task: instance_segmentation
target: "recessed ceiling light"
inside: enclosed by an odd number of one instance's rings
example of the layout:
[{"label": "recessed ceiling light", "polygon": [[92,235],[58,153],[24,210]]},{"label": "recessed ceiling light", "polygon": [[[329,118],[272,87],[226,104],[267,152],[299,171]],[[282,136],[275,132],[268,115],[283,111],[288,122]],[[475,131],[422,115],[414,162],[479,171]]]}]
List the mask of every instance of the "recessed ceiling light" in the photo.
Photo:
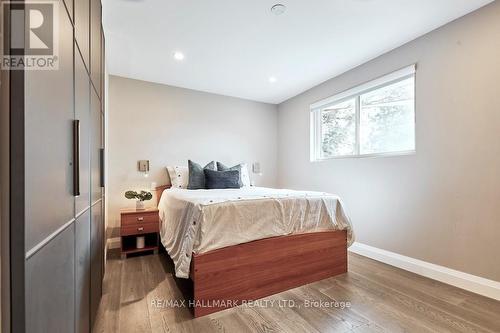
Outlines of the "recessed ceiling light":
[{"label": "recessed ceiling light", "polygon": [[184,54],[182,52],[178,52],[178,51],[174,53],[174,59],[178,60],[179,61],[183,60],[184,58]]},{"label": "recessed ceiling light", "polygon": [[271,7],[271,12],[276,15],[282,15],[286,10],[286,6],[282,4],[275,4],[275,5]]},{"label": "recessed ceiling light", "polygon": [[269,77],[269,82],[271,83],[275,83],[277,80],[277,78],[273,76]]}]

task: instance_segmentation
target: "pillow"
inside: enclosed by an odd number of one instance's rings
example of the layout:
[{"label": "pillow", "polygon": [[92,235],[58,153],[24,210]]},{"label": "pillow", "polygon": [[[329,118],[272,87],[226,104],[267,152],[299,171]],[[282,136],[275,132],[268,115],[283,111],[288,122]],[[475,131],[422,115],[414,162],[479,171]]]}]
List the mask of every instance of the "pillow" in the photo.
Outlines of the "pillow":
[{"label": "pillow", "polygon": [[239,170],[240,172],[240,187],[243,187],[250,186],[250,179],[248,170],[247,165],[246,163],[242,163],[237,165],[230,168],[219,162],[217,162],[217,170],[220,171],[235,170]]},{"label": "pillow", "polygon": [[171,166],[167,166],[167,171],[169,175],[171,182],[172,188],[183,188],[183,189],[187,188],[188,184],[189,177],[188,168],[186,167],[175,166],[175,167]]},{"label": "pillow", "polygon": [[188,160],[189,179],[187,188],[193,190],[201,189],[205,189],[205,178],[204,169],[216,170],[215,162],[213,161],[207,164],[204,168],[200,165],[190,160]]},{"label": "pillow", "polygon": [[206,189],[221,189],[236,188],[240,188],[240,172],[237,170],[217,171],[206,169],[204,169]]}]

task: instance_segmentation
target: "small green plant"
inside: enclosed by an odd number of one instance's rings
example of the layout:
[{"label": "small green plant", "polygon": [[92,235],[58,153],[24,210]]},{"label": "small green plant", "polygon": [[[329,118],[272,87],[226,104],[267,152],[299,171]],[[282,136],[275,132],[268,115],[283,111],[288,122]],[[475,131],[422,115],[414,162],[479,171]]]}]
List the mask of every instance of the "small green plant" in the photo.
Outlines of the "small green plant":
[{"label": "small green plant", "polygon": [[151,200],[153,196],[152,197],[152,193],[145,191],[140,191],[140,193],[139,193],[135,191],[129,191],[125,192],[125,197],[128,199],[136,199],[140,201],[144,201]]}]

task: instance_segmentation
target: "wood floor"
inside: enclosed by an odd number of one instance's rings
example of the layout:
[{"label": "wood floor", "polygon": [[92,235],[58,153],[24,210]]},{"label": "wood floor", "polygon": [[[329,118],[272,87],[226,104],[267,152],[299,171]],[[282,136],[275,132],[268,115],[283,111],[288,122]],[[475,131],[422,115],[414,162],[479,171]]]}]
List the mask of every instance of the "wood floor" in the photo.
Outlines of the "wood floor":
[{"label": "wood floor", "polygon": [[349,254],[349,273],[298,288],[266,298],[260,303],[260,307],[253,306],[237,307],[194,320],[190,311],[184,307],[176,307],[184,298],[173,278],[172,262],[164,254],[130,258],[125,260],[115,259],[109,260],[107,264],[103,295],[94,332],[289,332],[500,332],[500,303],[354,254]]}]

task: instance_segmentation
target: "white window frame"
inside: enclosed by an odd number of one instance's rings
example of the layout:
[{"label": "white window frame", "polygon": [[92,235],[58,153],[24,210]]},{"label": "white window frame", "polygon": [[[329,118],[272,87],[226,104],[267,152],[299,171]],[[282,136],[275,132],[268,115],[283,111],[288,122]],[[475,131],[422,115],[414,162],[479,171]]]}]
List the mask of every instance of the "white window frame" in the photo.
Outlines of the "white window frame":
[{"label": "white window frame", "polygon": [[[361,108],[360,101],[361,95],[365,94],[370,92],[407,79],[414,76],[415,82],[414,88],[416,91],[416,64],[406,67],[376,79],[365,83],[335,95],[314,103],[310,105],[310,160],[313,162],[331,159],[369,157],[408,155],[416,153],[416,136],[414,139],[415,145],[415,149],[406,151],[388,152],[365,154],[360,154],[360,114]],[[323,109],[336,105],[350,99],[355,99],[355,129],[356,133],[355,144],[355,153],[352,155],[343,155],[327,157],[323,157],[321,151],[322,126],[321,121],[321,113]],[[414,124],[416,129],[416,92],[415,90],[414,101]]]}]

